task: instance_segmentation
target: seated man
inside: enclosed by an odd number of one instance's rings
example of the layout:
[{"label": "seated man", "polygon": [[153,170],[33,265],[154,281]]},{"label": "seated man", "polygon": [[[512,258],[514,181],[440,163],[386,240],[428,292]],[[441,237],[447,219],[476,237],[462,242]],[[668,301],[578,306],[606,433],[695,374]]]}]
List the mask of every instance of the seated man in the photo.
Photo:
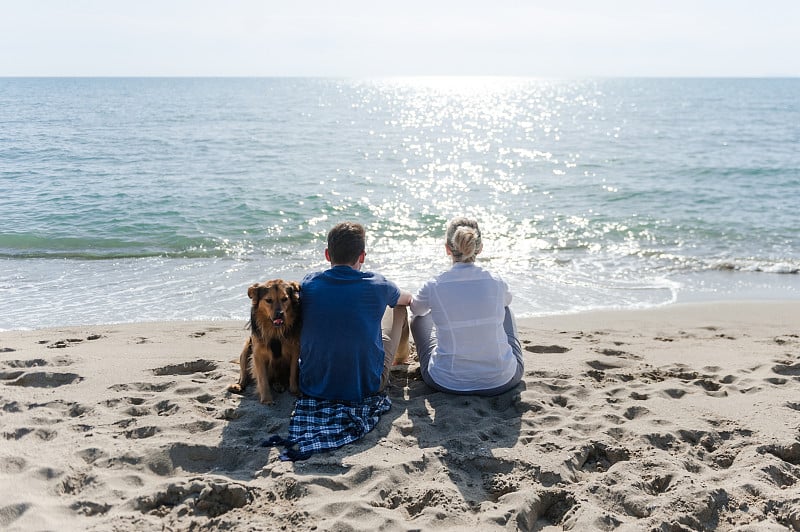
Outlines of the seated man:
[{"label": "seated man", "polygon": [[390,367],[396,355],[400,361],[408,354],[408,328],[406,307],[411,301],[411,293],[402,290],[378,273],[361,271],[365,256],[365,229],[358,223],[344,222],[333,227],[328,233],[325,257],[332,264],[328,270],[307,275],[302,281],[300,293],[302,321],[299,386],[304,397],[298,399],[290,424],[288,441],[273,436],[266,444],[288,446],[281,458],[293,460],[306,458],[312,453],[336,448],[360,438],[374,427],[382,413],[387,412],[392,402],[382,393],[388,383]]},{"label": "seated man", "polygon": [[[324,255],[332,266],[327,270],[306,275],[301,284],[301,308],[303,323],[301,338],[300,373],[300,388],[303,394],[311,397],[336,401],[360,401],[383,390],[388,382],[389,369],[398,350],[401,337],[409,338],[402,330],[407,328],[406,307],[411,301],[411,294],[400,290],[395,284],[378,273],[361,271],[365,258],[365,230],[360,224],[345,222],[337,225],[328,232],[328,245]],[[391,312],[396,319],[383,319],[385,312]],[[387,329],[382,332],[382,320]],[[395,308],[394,312],[388,311],[387,307]]]}]

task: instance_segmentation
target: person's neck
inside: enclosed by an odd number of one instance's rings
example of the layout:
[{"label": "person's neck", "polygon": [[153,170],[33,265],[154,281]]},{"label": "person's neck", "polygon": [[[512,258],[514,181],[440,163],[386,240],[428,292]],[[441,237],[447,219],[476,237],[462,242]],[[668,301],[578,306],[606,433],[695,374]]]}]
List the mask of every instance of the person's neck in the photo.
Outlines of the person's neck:
[{"label": "person's neck", "polygon": [[362,263],[358,262],[351,264],[337,264],[331,263],[331,267],[345,266],[357,271],[360,271]]}]

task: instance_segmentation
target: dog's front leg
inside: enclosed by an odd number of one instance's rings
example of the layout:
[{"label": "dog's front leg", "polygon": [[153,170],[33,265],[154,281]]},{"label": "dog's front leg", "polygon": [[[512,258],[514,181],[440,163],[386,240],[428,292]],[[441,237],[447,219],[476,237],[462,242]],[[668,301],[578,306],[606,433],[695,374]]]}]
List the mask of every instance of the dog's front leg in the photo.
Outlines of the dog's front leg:
[{"label": "dog's front leg", "polygon": [[[275,404],[271,394],[269,378],[269,374],[267,366],[268,362],[256,362],[253,367],[260,400],[261,404],[272,405]],[[254,357],[254,361],[264,360],[264,357]]]},{"label": "dog's front leg", "polygon": [[251,379],[250,372],[250,359],[252,355],[252,339],[248,338],[244,345],[239,357],[240,373],[238,382],[229,386],[228,390],[234,393],[244,393],[245,388],[249,383]]}]

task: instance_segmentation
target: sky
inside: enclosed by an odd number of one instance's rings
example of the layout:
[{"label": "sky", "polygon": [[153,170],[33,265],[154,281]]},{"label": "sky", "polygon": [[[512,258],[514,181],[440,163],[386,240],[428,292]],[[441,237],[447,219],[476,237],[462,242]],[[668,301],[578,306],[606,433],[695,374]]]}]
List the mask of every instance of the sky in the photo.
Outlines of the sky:
[{"label": "sky", "polygon": [[0,0],[0,76],[332,76],[339,77],[440,76],[610,77],[624,76],[693,77],[725,77],[800,76],[800,0],[399,0],[391,1],[371,0]]}]

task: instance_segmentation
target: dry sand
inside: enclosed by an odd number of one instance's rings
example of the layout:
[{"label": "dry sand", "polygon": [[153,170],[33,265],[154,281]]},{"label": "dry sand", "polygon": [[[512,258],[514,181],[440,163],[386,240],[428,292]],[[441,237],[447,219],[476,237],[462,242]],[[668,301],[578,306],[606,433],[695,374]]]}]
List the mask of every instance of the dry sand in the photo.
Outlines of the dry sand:
[{"label": "dry sand", "polygon": [[293,399],[284,392],[272,408],[259,404],[252,386],[243,397],[225,392],[237,375],[236,357],[247,332],[241,322],[144,323],[0,333],[0,530],[415,530],[799,530],[800,521],[800,302],[730,302],[672,306],[646,311],[603,312],[525,320],[519,324],[526,355],[526,377],[517,390],[492,399],[435,394],[420,381],[417,364],[396,368],[390,394],[395,405],[374,430],[358,443],[296,463],[279,461],[278,450],[258,446],[272,433],[286,435]]}]

